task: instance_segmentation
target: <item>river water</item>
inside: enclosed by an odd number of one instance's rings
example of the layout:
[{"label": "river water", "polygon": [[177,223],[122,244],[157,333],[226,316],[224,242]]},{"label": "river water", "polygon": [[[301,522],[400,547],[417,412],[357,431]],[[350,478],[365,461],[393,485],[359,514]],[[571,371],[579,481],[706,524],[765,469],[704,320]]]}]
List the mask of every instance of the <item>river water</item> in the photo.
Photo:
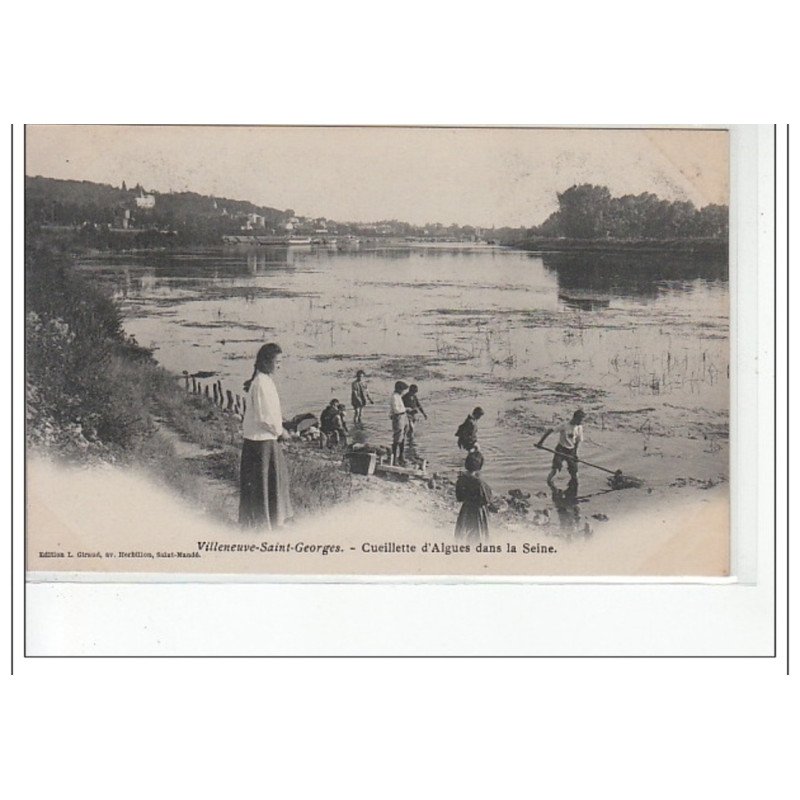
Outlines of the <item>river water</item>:
[{"label": "river water", "polygon": [[[579,406],[587,412],[585,427],[589,440],[580,453],[592,462],[642,476],[661,491],[693,481],[725,481],[728,475],[729,339],[729,296],[726,264],[683,255],[534,254],[492,246],[361,245],[357,248],[269,247],[83,257],[79,267],[110,283],[124,310],[125,329],[174,373],[210,371],[236,393],[250,375],[256,350],[265,341],[278,341],[286,354],[278,380],[285,418],[308,411],[318,414],[333,396],[349,405],[351,383],[357,369],[364,369],[375,405],[364,410],[365,435],[375,444],[390,444],[389,399],[395,380],[418,384],[421,401],[430,418],[418,426],[417,449],[435,469],[454,475],[464,460],[453,433],[474,405],[485,408],[479,439],[486,458],[484,477],[497,491],[542,489],[551,456],[532,447],[542,427],[569,416]],[[608,476],[599,471],[582,467],[582,486],[600,490]]]}]

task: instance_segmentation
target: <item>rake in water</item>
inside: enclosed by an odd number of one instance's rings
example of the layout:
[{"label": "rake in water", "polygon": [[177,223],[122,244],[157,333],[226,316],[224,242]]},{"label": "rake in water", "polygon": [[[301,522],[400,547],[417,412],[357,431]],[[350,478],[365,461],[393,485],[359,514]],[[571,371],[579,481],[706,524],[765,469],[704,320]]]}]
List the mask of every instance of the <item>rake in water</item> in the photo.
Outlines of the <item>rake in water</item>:
[{"label": "rake in water", "polygon": [[605,472],[609,474],[608,483],[611,489],[641,488],[645,482],[637,477],[623,474],[621,470],[614,471],[570,455],[563,453],[559,453],[552,449],[536,443],[537,448],[551,453],[559,455],[565,458]]}]

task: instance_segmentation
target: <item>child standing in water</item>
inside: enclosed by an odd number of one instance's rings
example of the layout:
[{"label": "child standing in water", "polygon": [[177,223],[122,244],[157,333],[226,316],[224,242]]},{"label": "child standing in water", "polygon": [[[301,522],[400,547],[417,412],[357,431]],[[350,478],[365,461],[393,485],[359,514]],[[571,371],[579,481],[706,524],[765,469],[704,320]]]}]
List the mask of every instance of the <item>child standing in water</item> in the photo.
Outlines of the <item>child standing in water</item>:
[{"label": "child standing in water", "polygon": [[469,453],[465,461],[465,470],[457,480],[455,489],[457,501],[461,502],[462,506],[456,523],[455,534],[456,539],[465,539],[469,541],[487,541],[489,533],[487,505],[492,501],[492,489],[481,479],[480,474],[484,461],[483,455],[476,450]]},{"label": "child standing in water", "polygon": [[480,407],[476,407],[460,425],[455,434],[457,438],[459,448],[469,451],[478,450],[477,431],[477,423],[483,415],[485,411]]},{"label": "child standing in water", "polygon": [[356,378],[351,385],[351,404],[354,410],[353,422],[354,426],[361,424],[362,411],[367,402],[373,403],[367,389],[367,385],[363,380],[365,374],[363,370],[357,370]]},{"label": "child standing in water", "polygon": [[407,411],[402,397],[408,389],[408,385],[402,381],[397,381],[390,402],[390,416],[392,423],[392,451],[393,463],[404,465],[404,458],[405,442],[408,426]]},{"label": "child standing in water", "polygon": [[427,420],[427,415],[420,403],[418,395],[418,385],[412,384],[409,388],[407,393],[403,397],[403,401],[407,411],[408,429],[408,439],[410,443],[414,437],[414,432],[417,420],[417,413],[421,413],[423,417]]},{"label": "child standing in water", "polygon": [[553,480],[562,467],[566,463],[570,478],[577,486],[578,466],[577,456],[578,446],[584,437],[582,422],[586,415],[581,409],[577,409],[569,422],[565,422],[553,429],[548,429],[543,435],[536,446],[541,447],[549,436],[554,432],[558,433],[559,441],[555,449],[551,470],[547,478],[547,485],[554,488]]}]

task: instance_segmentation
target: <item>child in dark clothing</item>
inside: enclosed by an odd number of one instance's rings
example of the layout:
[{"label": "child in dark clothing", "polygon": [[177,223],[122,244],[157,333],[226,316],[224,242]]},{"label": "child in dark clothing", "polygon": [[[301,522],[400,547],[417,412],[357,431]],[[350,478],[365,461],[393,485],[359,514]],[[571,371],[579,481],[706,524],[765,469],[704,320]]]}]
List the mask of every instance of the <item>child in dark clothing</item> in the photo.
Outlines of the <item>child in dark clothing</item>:
[{"label": "child in dark clothing", "polygon": [[427,420],[427,415],[420,403],[418,395],[418,385],[412,384],[405,395],[403,395],[403,401],[407,411],[407,420],[408,424],[407,437],[409,441],[413,439],[414,435],[415,426],[417,422],[417,413],[421,413],[423,417]]},{"label": "child in dark clothing", "polygon": [[346,444],[347,433],[347,429],[343,419],[342,406],[337,399],[333,399],[320,414],[320,449],[326,446],[330,449],[342,441]]},{"label": "child in dark clothing", "polygon": [[466,450],[469,452],[479,449],[477,438],[477,422],[484,414],[482,407],[476,407],[467,417],[457,430],[455,434],[457,438],[459,448]]},{"label": "child in dark clothing", "polygon": [[482,455],[478,450],[468,453],[465,463],[465,471],[458,478],[455,489],[457,500],[463,504],[456,523],[455,534],[456,539],[465,539],[469,541],[487,541],[489,533],[487,506],[492,500],[492,491],[486,482],[481,479],[480,474],[484,460]]}]

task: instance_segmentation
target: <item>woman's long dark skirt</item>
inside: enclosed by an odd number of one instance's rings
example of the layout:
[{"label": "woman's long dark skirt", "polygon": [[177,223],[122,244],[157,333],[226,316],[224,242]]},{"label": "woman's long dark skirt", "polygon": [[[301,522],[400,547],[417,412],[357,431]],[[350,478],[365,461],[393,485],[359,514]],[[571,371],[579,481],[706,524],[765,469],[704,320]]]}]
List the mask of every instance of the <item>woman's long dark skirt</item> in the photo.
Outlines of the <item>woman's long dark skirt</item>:
[{"label": "woman's long dark skirt", "polygon": [[281,525],[293,516],[293,512],[289,491],[289,477],[281,446],[276,440],[256,441],[245,439],[243,444],[240,475],[240,494],[239,521],[241,525],[271,529]]},{"label": "woman's long dark skirt", "polygon": [[456,539],[465,539],[469,541],[486,541],[489,537],[488,513],[485,505],[463,502],[456,524],[455,533]]}]

